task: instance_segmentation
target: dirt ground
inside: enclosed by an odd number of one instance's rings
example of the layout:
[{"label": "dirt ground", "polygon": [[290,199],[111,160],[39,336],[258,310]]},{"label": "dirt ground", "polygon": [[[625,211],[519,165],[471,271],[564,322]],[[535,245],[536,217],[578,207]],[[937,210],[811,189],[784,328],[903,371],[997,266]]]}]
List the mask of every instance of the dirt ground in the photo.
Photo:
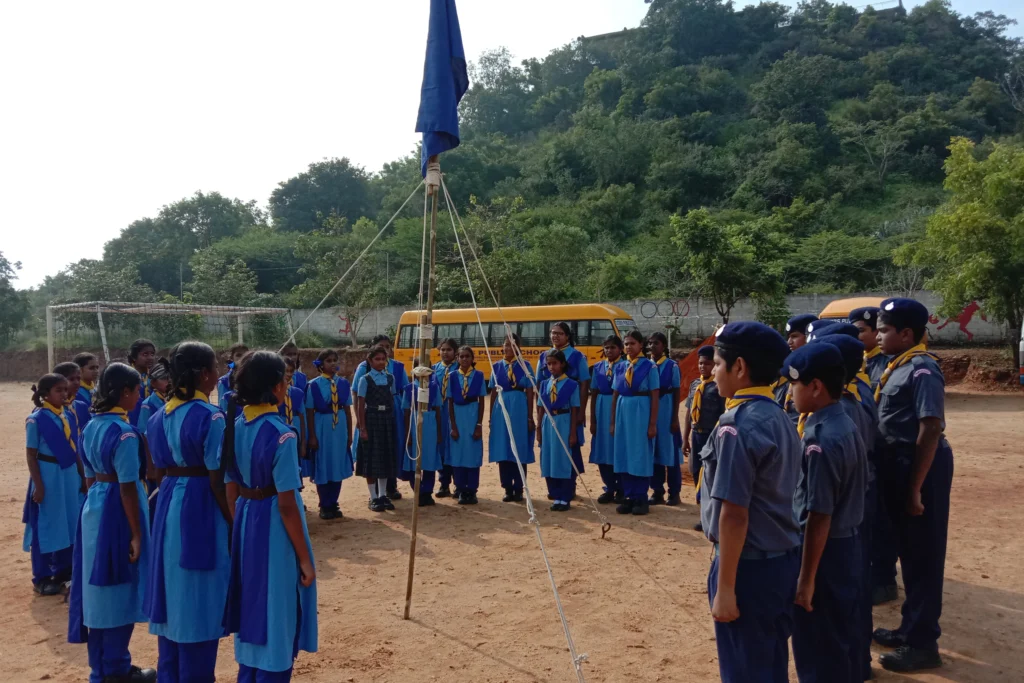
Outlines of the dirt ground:
[{"label": "dirt ground", "polygon": [[[412,621],[402,621],[411,514],[409,497],[399,502],[396,512],[378,516],[365,508],[366,486],[349,479],[342,494],[343,521],[325,522],[311,513],[309,523],[318,570],[320,652],[299,655],[294,679],[311,682],[416,681],[571,681],[575,677],[535,535],[522,505],[502,504],[496,466],[484,467],[479,506],[459,507],[448,500],[421,511]],[[538,471],[529,473],[545,541],[578,651],[589,655],[583,669],[588,682],[718,680],[716,650],[705,590],[710,547],[702,535],[690,529],[697,518],[695,505],[654,508],[650,517],[620,517],[609,506],[600,507],[614,526],[602,541],[600,519],[581,501],[568,513],[550,513]],[[1024,394],[952,392],[947,400],[948,435],[956,458],[941,645],[945,668],[919,676],[898,676],[876,669],[877,680],[954,681],[1024,681],[1024,548],[1022,490],[1024,483]],[[28,411],[28,384],[0,384],[0,465],[0,678],[4,681],[84,681],[87,677],[86,647],[66,643],[67,606],[58,598],[37,598],[31,590],[29,556],[21,550],[21,514],[26,482],[22,423]],[[130,648],[137,665],[156,665],[156,639],[139,625]],[[236,669],[229,640],[224,639],[218,663],[219,681],[234,680]],[[898,625],[898,605],[875,609],[876,625]],[[588,472],[584,479],[597,495],[597,472]],[[306,504],[315,508],[315,493],[307,487]]]}]

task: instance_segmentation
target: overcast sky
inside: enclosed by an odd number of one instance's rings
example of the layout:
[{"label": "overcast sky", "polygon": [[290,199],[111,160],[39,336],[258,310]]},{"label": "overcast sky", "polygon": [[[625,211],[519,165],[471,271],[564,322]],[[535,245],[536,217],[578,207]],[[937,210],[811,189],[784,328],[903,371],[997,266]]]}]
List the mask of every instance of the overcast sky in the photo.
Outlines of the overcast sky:
[{"label": "overcast sky", "polygon": [[[16,285],[29,288],[78,258],[100,258],[103,244],[135,219],[155,215],[162,206],[202,190],[265,204],[276,184],[304,170],[313,160],[344,155],[371,171],[413,150],[418,138],[414,131],[427,27],[428,0],[297,0],[289,3],[248,0],[83,3],[60,0],[52,2],[2,2],[0,14],[0,252],[24,265]],[[581,35],[592,35],[637,26],[647,10],[643,0],[458,0],[466,55],[472,60],[488,48],[506,45],[517,58],[539,57]],[[1024,13],[1016,0],[987,0],[984,6],[1020,19]],[[952,4],[962,12],[978,11],[978,4],[960,0]]]}]

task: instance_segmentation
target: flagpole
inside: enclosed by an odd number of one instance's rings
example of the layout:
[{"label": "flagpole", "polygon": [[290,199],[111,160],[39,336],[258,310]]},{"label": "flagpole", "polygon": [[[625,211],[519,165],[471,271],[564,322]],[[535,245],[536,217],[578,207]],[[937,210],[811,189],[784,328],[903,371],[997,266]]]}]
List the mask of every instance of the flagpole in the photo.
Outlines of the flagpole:
[{"label": "flagpole", "polygon": [[430,380],[433,372],[427,372],[432,344],[432,318],[436,280],[436,230],[438,210],[439,189],[441,174],[437,155],[428,160],[426,180],[426,191],[431,200],[431,208],[429,242],[429,263],[426,310],[420,318],[419,360],[418,364],[419,376],[419,388],[416,405],[416,452],[412,518],[408,569],[404,615],[404,620],[409,620],[410,616],[416,553],[420,488],[422,479],[423,427],[424,416],[429,408]]}]

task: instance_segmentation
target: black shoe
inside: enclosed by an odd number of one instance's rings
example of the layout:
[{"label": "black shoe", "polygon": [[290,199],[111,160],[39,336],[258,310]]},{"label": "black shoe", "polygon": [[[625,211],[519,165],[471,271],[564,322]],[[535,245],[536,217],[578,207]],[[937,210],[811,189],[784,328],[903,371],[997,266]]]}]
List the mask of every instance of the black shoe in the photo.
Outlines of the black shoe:
[{"label": "black shoe", "polygon": [[631,512],[634,515],[647,515],[649,512],[649,502],[645,501],[641,501],[634,504]]},{"label": "black shoe", "polygon": [[368,505],[370,510],[376,512],[384,512],[388,509],[383,503],[381,498],[375,498],[370,500]]},{"label": "black shoe", "polygon": [[898,630],[893,630],[882,628],[876,628],[873,633],[873,640],[880,645],[885,647],[896,648],[906,645],[906,636]]},{"label": "black shoe", "polygon": [[703,532],[703,529],[702,524],[699,520],[693,527],[694,530],[699,532]]},{"label": "black shoe", "polygon": [[122,676],[108,676],[103,679],[104,683],[150,683],[157,680],[157,673],[155,669],[142,669],[134,665],[130,668],[129,673]]},{"label": "black shoe", "polygon": [[892,652],[883,654],[879,657],[879,662],[884,669],[896,672],[912,672],[921,670],[939,668],[943,664],[940,656],[937,651],[928,650],[902,645]]},{"label": "black shoe", "polygon": [[330,520],[335,519],[334,512],[333,508],[320,508],[319,513],[320,519],[325,520]]},{"label": "black shoe", "polygon": [[554,498],[553,494],[548,493],[550,494],[547,495],[547,499],[553,501],[554,499]]},{"label": "black shoe", "polygon": [[438,490],[436,494],[435,494],[437,498],[445,498],[452,497],[452,493],[449,486],[441,486]]},{"label": "black shoe", "polygon": [[395,510],[395,507],[390,496],[391,495],[385,495],[379,499],[381,503],[385,508],[387,510]]},{"label": "black shoe", "polygon": [[664,494],[656,494],[651,496],[648,500],[648,505],[662,505],[666,503],[665,499]]},{"label": "black shoe", "polygon": [[462,494],[462,492],[459,487],[455,486],[453,490],[453,497],[457,499],[461,498]]},{"label": "black shoe", "polygon": [[39,594],[44,597],[59,595],[62,591],[63,584],[55,580],[52,577],[45,580],[37,586]]},{"label": "black shoe", "polygon": [[508,503],[509,502],[514,502],[515,498],[515,492],[510,488],[505,489],[506,493],[504,497],[502,498],[502,502]]},{"label": "black shoe", "polygon": [[396,489],[389,491],[387,491],[386,496],[390,501],[397,501],[402,499],[402,494]]},{"label": "black shoe", "polygon": [[570,509],[570,505],[566,503],[554,503],[550,506],[550,510],[558,512],[567,511]]},{"label": "black shoe", "polygon": [[513,502],[524,502],[524,498],[523,491],[514,491],[513,496]]},{"label": "black shoe", "polygon": [[898,586],[892,583],[891,585],[877,586],[872,589],[872,605],[876,606],[890,602],[898,599]]},{"label": "black shoe", "polygon": [[436,504],[434,499],[431,493],[427,492],[419,494],[418,505],[420,507],[432,506]]},{"label": "black shoe", "polygon": [[469,501],[465,504],[474,505],[478,504],[478,500],[476,492],[469,492],[463,496]]},{"label": "black shoe", "polygon": [[625,503],[626,499],[622,491],[615,491],[613,502],[617,504]]},{"label": "black shoe", "polygon": [[612,504],[615,500],[615,492],[611,491],[606,491],[597,498],[597,502],[600,504]]},{"label": "black shoe", "polygon": [[665,505],[672,506],[677,506],[681,505],[681,501],[680,494],[676,493],[677,494],[669,494],[668,498]]},{"label": "black shoe", "polygon": [[633,511],[634,503],[628,499],[626,499],[616,507],[616,512],[619,514],[629,514]]}]

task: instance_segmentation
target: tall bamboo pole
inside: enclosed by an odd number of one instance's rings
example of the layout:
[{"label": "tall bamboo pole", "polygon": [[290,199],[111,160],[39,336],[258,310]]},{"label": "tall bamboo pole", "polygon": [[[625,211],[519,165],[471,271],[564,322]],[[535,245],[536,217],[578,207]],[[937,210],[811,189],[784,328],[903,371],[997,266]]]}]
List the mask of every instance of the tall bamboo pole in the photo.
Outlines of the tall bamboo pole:
[{"label": "tall bamboo pole", "polygon": [[[423,427],[424,415],[429,404],[429,392],[431,375],[424,372],[419,378],[419,390],[416,403],[416,438],[417,450],[414,482],[412,519],[404,619],[408,620],[410,616],[417,541],[419,495],[422,477]],[[428,368],[433,340],[422,333],[425,326],[432,325],[432,318],[436,280],[436,229],[438,210],[439,186],[430,183],[432,177],[428,171],[426,191],[431,198],[431,210],[429,240],[429,263],[426,310],[420,317],[419,368]],[[429,164],[436,163],[437,156],[429,158]],[[439,183],[440,176],[438,171],[437,179]]]}]

